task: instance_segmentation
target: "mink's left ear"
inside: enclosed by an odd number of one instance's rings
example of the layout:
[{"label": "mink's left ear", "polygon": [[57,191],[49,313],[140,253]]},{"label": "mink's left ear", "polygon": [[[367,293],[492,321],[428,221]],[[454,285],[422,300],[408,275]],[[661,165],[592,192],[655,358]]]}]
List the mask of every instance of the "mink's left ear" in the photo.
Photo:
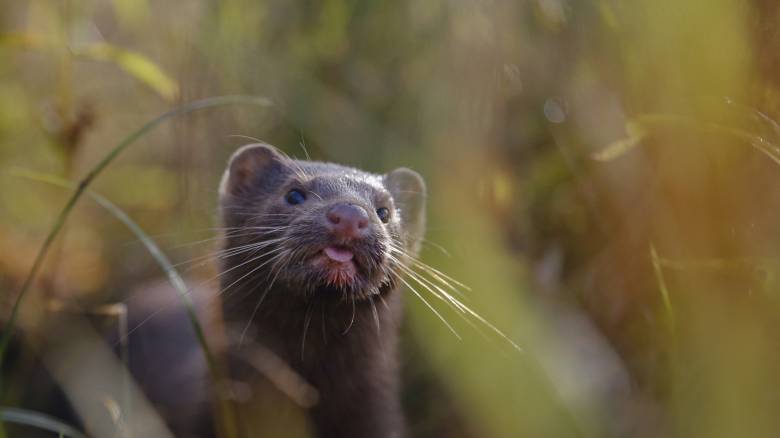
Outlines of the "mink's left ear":
[{"label": "mink's left ear", "polygon": [[400,212],[403,233],[404,247],[414,255],[419,252],[420,244],[424,236],[426,213],[426,188],[424,180],[418,173],[407,168],[398,168],[384,176],[384,185],[392,195],[396,206]]}]

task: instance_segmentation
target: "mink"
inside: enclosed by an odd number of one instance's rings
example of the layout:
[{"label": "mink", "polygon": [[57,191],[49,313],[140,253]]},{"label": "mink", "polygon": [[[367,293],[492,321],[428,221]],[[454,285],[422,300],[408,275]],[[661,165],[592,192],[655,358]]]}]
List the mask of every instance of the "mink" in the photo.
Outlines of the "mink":
[{"label": "mink", "polygon": [[402,264],[417,255],[425,226],[425,183],[418,173],[403,167],[382,175],[330,163],[292,159],[266,143],[241,147],[231,158],[220,184],[219,201],[223,233],[220,273],[220,298],[224,320],[231,329],[231,372],[234,378],[245,379],[257,370],[238,363],[243,351],[259,348],[280,363],[305,388],[310,388],[306,412],[312,432],[319,437],[404,437],[404,422],[399,399],[398,341],[403,308]]}]

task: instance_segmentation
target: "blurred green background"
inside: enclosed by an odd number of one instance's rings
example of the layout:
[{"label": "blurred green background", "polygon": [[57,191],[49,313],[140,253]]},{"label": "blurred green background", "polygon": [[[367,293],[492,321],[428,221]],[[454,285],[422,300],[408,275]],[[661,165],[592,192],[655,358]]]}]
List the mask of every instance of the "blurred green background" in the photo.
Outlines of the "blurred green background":
[{"label": "blurred green background", "polygon": [[[402,165],[418,170],[428,180],[429,224],[422,260],[472,287],[463,300],[522,347],[519,353],[483,326],[465,324],[441,302],[435,303],[463,338],[459,341],[423,304],[409,295],[403,354],[404,398],[411,437],[780,437],[780,281],[780,5],[770,0],[506,1],[249,0],[197,1],[101,0],[3,0],[0,13],[0,299],[6,317],[45,236],[69,192],[19,175],[30,171],[72,180],[83,178],[116,144],[151,118],[199,98],[238,94],[268,98],[270,107],[227,105],[173,118],[129,148],[91,186],[131,216],[177,264],[212,252],[215,233],[217,184],[231,151],[257,137],[295,156],[342,163],[381,173]],[[130,292],[162,277],[160,267],[125,226],[89,199],[82,199],[59,236],[23,308],[22,326],[33,332],[49,298],[101,304],[123,302]],[[37,384],[22,367],[3,367],[12,390],[4,394],[3,405],[20,406]],[[213,275],[214,267],[207,263],[181,269],[190,283]]]}]

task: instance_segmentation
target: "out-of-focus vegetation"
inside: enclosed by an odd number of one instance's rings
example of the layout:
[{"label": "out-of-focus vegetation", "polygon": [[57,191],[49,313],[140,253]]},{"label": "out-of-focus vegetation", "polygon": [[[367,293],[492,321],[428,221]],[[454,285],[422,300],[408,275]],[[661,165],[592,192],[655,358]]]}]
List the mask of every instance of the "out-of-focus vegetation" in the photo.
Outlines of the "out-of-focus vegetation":
[{"label": "out-of-focus vegetation", "polygon": [[[467,1],[247,0],[156,2],[145,0],[3,1],[0,16],[0,301],[5,322],[44,239],[69,196],[67,190],[21,176],[30,173],[78,182],[121,140],[154,117],[198,99],[221,95],[255,95],[272,101],[271,107],[222,106],[178,116],[141,137],[96,178],[91,188],[129,215],[177,265],[211,253],[216,233],[216,187],[227,157],[237,147],[258,137],[295,156],[343,163],[378,172],[408,165],[425,176],[429,186],[429,228],[422,260],[472,287],[463,300],[523,348],[519,353],[484,326],[470,327],[440,302],[435,303],[462,339],[458,340],[425,305],[409,296],[404,338],[404,401],[412,437],[486,437],[774,437],[780,435],[780,338],[780,123],[780,6],[769,0],[593,0]],[[57,404],[38,373],[26,366],[40,358],[65,394],[76,406],[108,412],[114,424],[85,419],[86,432],[100,437],[124,423],[123,433],[149,437],[166,429],[123,369],[127,351],[101,339],[121,337],[128,329],[122,305],[132,293],[164,278],[164,272],[132,229],[85,196],[71,213],[22,305],[11,359],[3,362],[1,405],[30,408]],[[54,333],[38,330],[64,311],[51,303],[77,303],[93,324]],[[215,267],[208,260],[177,266],[191,286],[212,277]],[[91,401],[87,387],[119,396]],[[56,428],[50,417],[22,417]]]}]

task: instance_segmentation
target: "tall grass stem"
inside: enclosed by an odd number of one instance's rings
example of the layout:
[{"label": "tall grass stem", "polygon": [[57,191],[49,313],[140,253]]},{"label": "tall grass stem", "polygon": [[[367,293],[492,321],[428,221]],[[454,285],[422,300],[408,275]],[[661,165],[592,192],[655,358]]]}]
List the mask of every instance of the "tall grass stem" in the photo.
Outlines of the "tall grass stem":
[{"label": "tall grass stem", "polygon": [[[267,107],[272,105],[271,100],[261,97],[236,95],[234,96],[221,96],[199,100],[167,112],[148,122],[120,142],[98,163],[89,172],[78,184],[59,214],[35,257],[33,264],[16,298],[8,321],[5,325],[0,342],[0,370],[3,367],[6,351],[14,330],[22,303],[43,263],[50,247],[78,201],[95,178],[126,149],[156,127],[171,118],[204,109],[233,104],[243,104]],[[198,321],[184,282],[165,256],[146,234],[118,208],[112,209],[101,203],[119,218],[128,220],[123,222],[140,237],[152,255],[161,265],[184,302],[198,339],[207,358],[208,366],[214,377],[218,375],[215,361],[206,343],[202,328]]]}]

